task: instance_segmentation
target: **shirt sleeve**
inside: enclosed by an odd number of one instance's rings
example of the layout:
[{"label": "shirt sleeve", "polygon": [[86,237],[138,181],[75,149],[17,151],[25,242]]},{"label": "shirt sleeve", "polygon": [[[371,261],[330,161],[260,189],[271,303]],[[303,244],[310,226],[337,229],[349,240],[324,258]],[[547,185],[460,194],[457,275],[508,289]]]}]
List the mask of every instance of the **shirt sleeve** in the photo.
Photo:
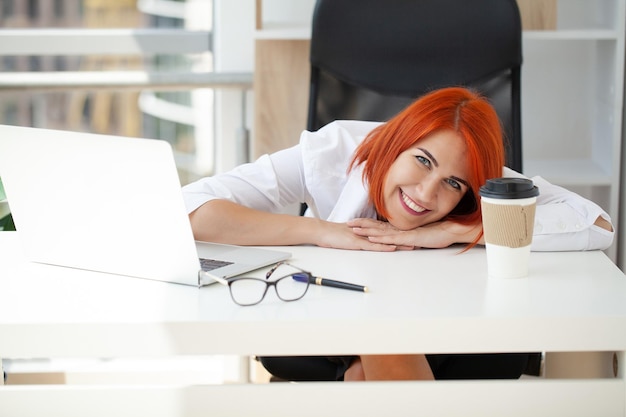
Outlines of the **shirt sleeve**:
[{"label": "shirt sleeve", "polygon": [[294,147],[279,151],[270,155],[264,155],[254,162],[241,165],[228,172],[210,177],[204,178],[184,186],[182,190],[187,212],[191,213],[206,202],[216,199],[225,199],[254,209],[272,212],[279,212],[291,204],[298,203],[304,201],[305,188],[302,171],[302,159],[299,144]]},{"label": "shirt sleeve", "polygon": [[[615,232],[606,230],[594,224],[599,216],[611,223],[609,215],[597,204],[579,195],[564,188],[550,183],[541,177],[538,176],[531,178],[540,191],[537,201],[533,239],[531,250],[536,251],[557,251],[604,250],[612,245]],[[522,177],[524,176],[505,167],[504,176]]]},{"label": "shirt sleeve", "polygon": [[215,199],[225,199],[255,209],[270,212],[284,212],[299,203],[307,203],[311,215],[320,218],[343,222],[347,218],[354,218],[355,213],[362,217],[369,213],[368,195],[361,181],[360,171],[355,170],[348,176],[347,169],[355,148],[371,130],[380,124],[376,122],[348,121],[334,121],[314,132],[302,131],[299,144],[293,147],[260,157],[257,161],[239,166],[226,173],[202,179],[183,187],[183,197],[189,214],[208,201]]}]

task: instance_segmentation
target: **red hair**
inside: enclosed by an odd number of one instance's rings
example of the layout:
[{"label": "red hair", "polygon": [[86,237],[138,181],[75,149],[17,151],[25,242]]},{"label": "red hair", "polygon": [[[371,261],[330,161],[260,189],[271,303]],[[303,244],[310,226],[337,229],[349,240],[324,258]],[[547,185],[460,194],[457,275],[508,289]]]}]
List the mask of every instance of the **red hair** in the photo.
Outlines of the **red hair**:
[{"label": "red hair", "polygon": [[445,218],[464,224],[474,224],[481,220],[479,189],[487,179],[501,177],[505,159],[501,124],[495,110],[487,100],[476,92],[460,87],[450,87],[431,92],[418,99],[397,115],[387,122],[374,129],[357,148],[349,169],[363,163],[363,181],[369,185],[369,197],[379,215],[388,218],[388,213],[384,204],[383,186],[390,167],[401,153],[413,146],[422,139],[436,131],[449,130],[456,132],[467,144],[467,158],[470,171],[467,180],[470,188],[457,207]]}]

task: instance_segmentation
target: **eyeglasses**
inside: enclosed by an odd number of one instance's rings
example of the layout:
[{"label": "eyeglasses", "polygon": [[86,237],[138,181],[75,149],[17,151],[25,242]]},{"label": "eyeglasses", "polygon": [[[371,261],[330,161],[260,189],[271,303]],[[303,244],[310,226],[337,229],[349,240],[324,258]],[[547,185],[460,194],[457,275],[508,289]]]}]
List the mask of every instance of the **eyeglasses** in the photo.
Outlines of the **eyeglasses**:
[{"label": "eyeglasses", "polygon": [[[269,287],[273,286],[278,297],[284,301],[295,301],[302,298],[306,293],[309,287],[309,283],[313,278],[311,273],[285,262],[280,262],[267,272],[265,280],[259,278],[247,277],[238,277],[226,279],[205,272],[203,273],[221,284],[229,287],[229,291],[232,299],[236,304],[243,306],[250,306],[258,304],[264,299]],[[278,270],[280,277],[271,281],[268,279]],[[306,275],[306,281],[302,278],[302,274]]]}]

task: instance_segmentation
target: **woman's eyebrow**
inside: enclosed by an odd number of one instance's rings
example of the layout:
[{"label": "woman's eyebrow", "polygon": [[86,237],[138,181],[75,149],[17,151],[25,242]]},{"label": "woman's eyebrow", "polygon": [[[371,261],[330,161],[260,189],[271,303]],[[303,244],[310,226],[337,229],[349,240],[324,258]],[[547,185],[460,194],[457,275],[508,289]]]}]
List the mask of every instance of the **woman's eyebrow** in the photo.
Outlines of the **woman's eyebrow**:
[{"label": "woman's eyebrow", "polygon": [[[434,156],[427,150],[423,148],[419,147],[417,148],[426,154],[426,155],[437,168],[439,166],[438,162]],[[450,178],[463,184],[467,187],[470,188],[470,187],[469,183],[465,180],[455,176],[451,176]]]},{"label": "woman's eyebrow", "polygon": [[457,177],[453,176],[450,177],[450,178],[461,183],[465,185],[466,187],[471,188],[468,182],[467,181]]},{"label": "woman's eyebrow", "polygon": [[427,150],[423,148],[419,147],[418,148],[418,149],[425,153],[435,166],[436,167],[440,166],[439,165],[438,162],[434,156]]}]

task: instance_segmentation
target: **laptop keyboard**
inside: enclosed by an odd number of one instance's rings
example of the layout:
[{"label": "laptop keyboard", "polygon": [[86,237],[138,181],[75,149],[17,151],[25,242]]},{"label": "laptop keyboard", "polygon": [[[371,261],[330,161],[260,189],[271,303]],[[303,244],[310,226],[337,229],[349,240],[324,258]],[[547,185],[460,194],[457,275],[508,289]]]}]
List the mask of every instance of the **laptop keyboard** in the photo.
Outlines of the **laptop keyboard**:
[{"label": "laptop keyboard", "polygon": [[207,272],[225,266],[233,264],[233,262],[224,261],[216,260],[212,259],[200,258],[200,262],[202,270]]}]

